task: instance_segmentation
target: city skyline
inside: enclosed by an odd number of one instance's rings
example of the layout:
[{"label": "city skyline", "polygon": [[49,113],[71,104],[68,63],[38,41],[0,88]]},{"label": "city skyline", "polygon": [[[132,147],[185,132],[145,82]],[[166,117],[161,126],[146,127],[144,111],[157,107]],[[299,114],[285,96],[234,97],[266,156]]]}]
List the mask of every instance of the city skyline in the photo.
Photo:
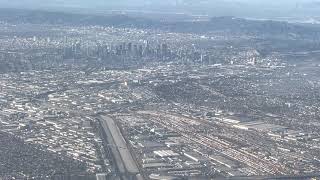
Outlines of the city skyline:
[{"label": "city skyline", "polygon": [[[281,9],[288,1],[266,6],[261,2],[245,1],[227,1],[218,5],[212,5],[212,1],[200,1],[180,0],[172,2],[161,1],[141,1],[136,5],[106,7],[105,3],[82,1],[87,3],[78,6],[80,1],[52,1],[48,3],[39,0],[25,1],[10,0],[12,7],[0,7],[0,180],[155,180],[275,180],[312,180],[320,178],[320,21],[318,16],[305,16],[310,13],[303,8],[316,9],[318,3],[291,4],[286,10]],[[278,16],[293,8],[302,12],[304,16]],[[220,10],[212,14],[206,14],[214,9]]]}]

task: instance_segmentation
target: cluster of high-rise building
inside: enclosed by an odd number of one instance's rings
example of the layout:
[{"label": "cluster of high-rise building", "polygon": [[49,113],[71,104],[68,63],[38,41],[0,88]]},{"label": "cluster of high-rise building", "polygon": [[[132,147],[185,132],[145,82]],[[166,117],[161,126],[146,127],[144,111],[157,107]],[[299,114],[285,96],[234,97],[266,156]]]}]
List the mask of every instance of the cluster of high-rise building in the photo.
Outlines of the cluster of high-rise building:
[{"label": "cluster of high-rise building", "polygon": [[[157,37],[152,37],[152,33],[156,33],[150,30],[143,31],[136,29],[106,28],[92,27],[80,28],[82,27],[59,27],[57,32],[52,30],[43,35],[40,33],[30,35],[26,35],[20,32],[15,32],[19,35],[14,37],[7,36],[0,38],[1,45],[0,50],[0,71],[5,72],[19,72],[29,70],[40,70],[57,67],[63,65],[69,65],[73,64],[106,67],[128,67],[137,66],[141,67],[151,63],[157,63],[170,62],[188,64],[201,64],[205,65],[216,64],[250,64],[254,65],[261,64],[265,65],[265,62],[273,62],[275,58],[269,57],[262,59],[260,53],[253,48],[247,47],[234,48],[217,46],[214,37],[205,37],[197,35],[177,33],[169,34],[165,32],[158,32]],[[63,37],[60,32],[66,32]],[[47,30],[48,27],[39,26]],[[206,42],[202,45],[202,41]]]},{"label": "cluster of high-rise building", "polygon": [[72,58],[77,58],[88,57],[104,59],[116,57],[122,58],[130,60],[130,59],[145,58],[153,58],[159,60],[168,60],[175,57],[171,49],[169,49],[168,45],[164,43],[161,43],[151,46],[149,42],[146,41],[142,43],[135,43],[129,42],[113,44],[109,44],[95,43],[94,45],[90,46],[84,42],[78,41],[71,43],[67,43],[63,48],[63,57],[67,59]]}]

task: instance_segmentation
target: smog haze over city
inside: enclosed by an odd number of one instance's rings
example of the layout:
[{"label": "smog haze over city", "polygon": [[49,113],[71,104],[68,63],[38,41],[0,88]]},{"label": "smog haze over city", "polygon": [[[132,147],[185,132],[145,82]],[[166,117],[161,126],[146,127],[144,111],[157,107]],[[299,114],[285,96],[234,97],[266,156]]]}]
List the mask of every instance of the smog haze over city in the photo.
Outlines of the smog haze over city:
[{"label": "smog haze over city", "polygon": [[161,12],[203,14],[207,14],[211,16],[227,16],[268,18],[285,17],[302,17],[319,16],[320,0],[279,0],[275,1],[265,0],[120,0],[116,1],[110,0],[111,1],[99,0],[92,1],[84,0],[70,0],[66,1],[60,0],[1,0],[0,5],[4,7],[18,8],[39,9],[54,10],[77,11],[100,12],[116,10],[144,12],[156,11]]},{"label": "smog haze over city", "polygon": [[209,180],[315,180],[320,178],[320,0],[106,0],[0,0],[0,180]]}]

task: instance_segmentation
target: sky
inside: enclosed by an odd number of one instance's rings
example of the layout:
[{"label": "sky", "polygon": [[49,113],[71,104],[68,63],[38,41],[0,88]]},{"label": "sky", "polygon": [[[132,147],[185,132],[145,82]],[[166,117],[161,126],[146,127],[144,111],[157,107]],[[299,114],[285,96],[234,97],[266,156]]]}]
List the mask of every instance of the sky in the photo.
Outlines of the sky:
[{"label": "sky", "polygon": [[0,0],[0,7],[22,8],[58,10],[81,9],[91,11],[99,10],[99,11],[116,9],[117,10],[126,10],[161,11],[166,11],[203,14],[207,14],[213,16],[250,16],[254,17],[280,16],[320,16],[320,0]]}]

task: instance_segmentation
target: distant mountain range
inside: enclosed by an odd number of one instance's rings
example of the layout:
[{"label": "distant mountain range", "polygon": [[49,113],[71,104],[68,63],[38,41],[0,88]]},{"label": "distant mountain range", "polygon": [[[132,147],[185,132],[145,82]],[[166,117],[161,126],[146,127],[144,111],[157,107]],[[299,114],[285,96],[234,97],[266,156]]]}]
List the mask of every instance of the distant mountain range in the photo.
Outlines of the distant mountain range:
[{"label": "distant mountain range", "polygon": [[149,11],[172,12],[186,13],[205,14],[212,16],[226,16],[249,17],[257,17],[264,18],[290,16],[298,17],[307,16],[320,16],[320,0],[276,0],[278,1],[270,0],[107,0],[54,0],[0,0],[0,6],[2,7],[35,9],[58,10],[68,11],[73,10],[93,12],[97,11],[101,12],[109,10],[132,10]]},{"label": "distant mountain range", "polygon": [[277,38],[283,38],[287,39],[291,36],[295,38],[311,39],[313,40],[320,39],[320,25],[300,24],[293,24],[285,22],[265,20],[267,21],[257,20],[249,20],[241,18],[229,17],[231,16],[223,17],[217,17],[209,19],[209,21],[191,21],[167,22],[149,19],[118,14],[101,15],[79,14],[75,13],[53,12],[34,10],[24,10],[4,9],[0,9],[0,21],[12,23],[50,24],[59,25],[99,25],[103,26],[126,27],[142,28],[155,29],[159,29],[176,32],[200,33],[206,33],[214,31],[227,31],[233,34],[238,34],[255,35],[260,37]]}]

